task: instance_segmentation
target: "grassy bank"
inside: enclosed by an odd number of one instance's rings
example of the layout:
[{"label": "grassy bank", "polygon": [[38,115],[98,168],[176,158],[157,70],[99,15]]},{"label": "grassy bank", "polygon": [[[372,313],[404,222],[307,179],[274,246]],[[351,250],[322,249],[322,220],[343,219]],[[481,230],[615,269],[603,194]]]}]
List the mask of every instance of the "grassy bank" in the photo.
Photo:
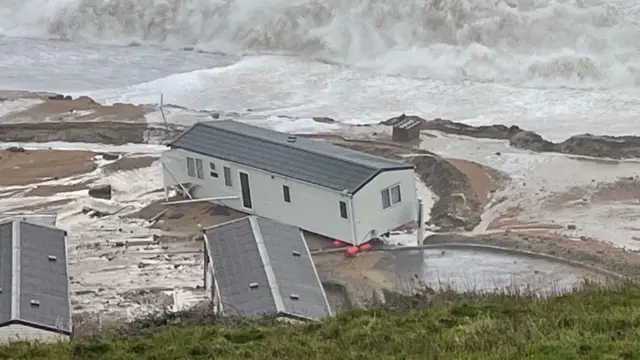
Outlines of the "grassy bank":
[{"label": "grassy bank", "polygon": [[386,309],[347,312],[325,322],[292,325],[266,320],[252,323],[223,320],[227,325],[167,325],[161,322],[138,324],[133,332],[138,334],[105,335],[91,340],[78,340],[67,344],[47,345],[15,344],[0,348],[0,359],[87,359],[139,360],[226,359],[304,359],[361,359],[365,360],[404,359],[538,359],[543,360],[600,359],[640,359],[640,287],[629,285],[606,288],[589,288],[566,295],[545,299],[537,299],[519,295],[502,295],[482,296],[471,294],[444,294],[425,300],[406,299]]}]

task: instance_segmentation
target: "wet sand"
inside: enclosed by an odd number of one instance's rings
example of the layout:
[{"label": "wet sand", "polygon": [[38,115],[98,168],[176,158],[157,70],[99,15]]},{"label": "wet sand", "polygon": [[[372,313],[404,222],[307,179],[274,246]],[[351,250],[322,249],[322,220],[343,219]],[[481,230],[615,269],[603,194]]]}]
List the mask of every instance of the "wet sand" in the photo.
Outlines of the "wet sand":
[{"label": "wet sand", "polygon": [[3,174],[0,177],[0,186],[25,185],[51,179],[64,178],[89,172],[96,168],[93,159],[96,153],[85,151],[32,150],[27,150],[23,152],[0,150],[0,172]]}]

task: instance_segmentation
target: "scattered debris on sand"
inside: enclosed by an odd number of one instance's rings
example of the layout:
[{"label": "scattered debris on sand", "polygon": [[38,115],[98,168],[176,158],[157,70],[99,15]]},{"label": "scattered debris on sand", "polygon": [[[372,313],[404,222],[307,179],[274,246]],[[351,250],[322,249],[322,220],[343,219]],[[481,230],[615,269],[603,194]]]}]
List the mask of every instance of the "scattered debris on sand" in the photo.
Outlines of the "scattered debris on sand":
[{"label": "scattered debris on sand", "polygon": [[[70,252],[74,312],[87,314],[114,313],[132,315],[131,310],[149,307],[177,309],[202,300],[202,233],[197,226],[211,226],[246,215],[212,203],[164,204],[160,170],[153,154],[103,153],[98,166],[95,153],[83,151],[31,150],[16,147],[0,152],[0,186],[13,186],[17,188],[0,189],[0,201],[7,201],[11,211],[27,211],[60,210],[64,224],[83,230],[71,235]],[[415,164],[418,176],[437,197],[429,222],[439,233],[427,238],[426,243],[464,243],[492,245],[553,255],[601,267],[627,276],[640,276],[640,261],[635,253],[586,237],[569,238],[555,232],[558,228],[567,229],[567,224],[524,223],[521,219],[513,220],[521,209],[513,207],[513,214],[505,212],[480,233],[475,233],[485,210],[502,204],[499,196],[493,196],[511,181],[505,174],[467,159],[447,158],[415,146],[392,143],[388,134],[376,134],[371,127],[362,127],[358,139],[331,135],[313,136],[342,146]],[[181,130],[180,126],[153,127],[136,118],[144,115],[144,107],[126,106],[112,107],[114,112],[131,112],[126,121],[96,121],[96,115],[83,115],[83,111],[103,112],[102,118],[116,120],[104,106],[95,106],[90,99],[60,99],[57,94],[42,94],[31,98],[44,101],[20,113],[11,114],[13,120],[24,119],[25,123],[0,121],[0,142],[37,142],[60,141],[110,144],[143,143],[160,143],[177,135]],[[391,256],[387,253],[373,251],[346,260],[342,252],[314,254],[317,267],[334,303],[347,302],[341,294],[346,291],[356,302],[371,299],[383,290],[397,290],[407,280],[399,279],[393,268],[380,267],[381,262]],[[571,138],[561,144],[554,144],[517,127],[496,126],[474,127],[438,119],[430,122],[422,119],[422,129],[474,137],[509,140],[513,146],[538,151],[556,151],[570,154],[624,158],[635,156],[634,137],[622,138],[584,136]],[[569,194],[549,194],[547,205],[565,208],[567,203],[619,201],[640,194],[636,179],[622,179],[614,184],[594,183],[592,195],[579,191]],[[326,249],[330,241],[320,236],[308,236],[311,249]],[[317,117],[316,121],[330,123],[332,119]],[[13,98],[0,92],[0,100]],[[60,182],[42,182],[58,178]],[[32,122],[45,119],[50,121],[43,123]],[[74,115],[73,120],[66,117],[67,113]],[[76,176],[90,173],[89,177]]]}]

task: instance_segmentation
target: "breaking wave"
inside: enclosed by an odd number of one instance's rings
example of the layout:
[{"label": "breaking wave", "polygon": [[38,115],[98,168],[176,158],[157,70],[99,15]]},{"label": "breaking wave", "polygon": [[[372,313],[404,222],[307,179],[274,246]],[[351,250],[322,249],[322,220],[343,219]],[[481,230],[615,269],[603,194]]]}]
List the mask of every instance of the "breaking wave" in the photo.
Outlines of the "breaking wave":
[{"label": "breaking wave", "polygon": [[636,40],[640,30],[640,8],[635,1],[575,0],[278,0],[0,0],[0,33],[9,36],[46,37],[73,41],[110,42],[125,44],[154,44],[222,51],[228,53],[286,53],[374,69],[388,73],[414,76],[508,82],[567,80],[582,83],[634,84],[640,81],[640,43]]}]

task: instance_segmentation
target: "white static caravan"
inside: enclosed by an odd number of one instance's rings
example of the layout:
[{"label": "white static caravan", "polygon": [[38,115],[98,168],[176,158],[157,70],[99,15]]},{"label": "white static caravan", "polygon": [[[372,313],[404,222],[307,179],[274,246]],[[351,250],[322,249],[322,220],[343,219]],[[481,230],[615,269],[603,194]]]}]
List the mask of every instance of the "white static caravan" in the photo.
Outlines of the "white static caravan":
[{"label": "white static caravan", "polygon": [[413,166],[403,163],[311,139],[293,136],[231,120],[198,122],[169,143],[170,149],[162,153],[163,178],[165,188],[190,184],[193,198],[212,199],[230,208],[293,225],[314,233],[355,245],[359,245],[415,220],[417,216],[417,199]]}]

